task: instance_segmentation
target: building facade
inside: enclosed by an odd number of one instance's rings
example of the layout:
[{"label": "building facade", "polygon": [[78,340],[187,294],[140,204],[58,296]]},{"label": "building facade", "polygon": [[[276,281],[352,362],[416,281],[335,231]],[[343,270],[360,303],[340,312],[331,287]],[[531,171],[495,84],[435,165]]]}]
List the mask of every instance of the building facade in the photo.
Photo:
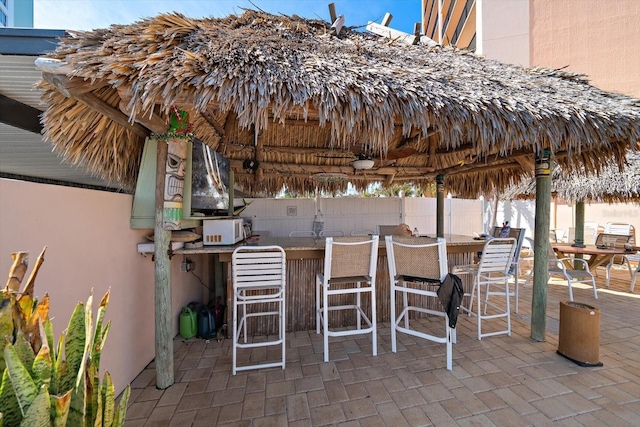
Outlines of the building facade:
[{"label": "building facade", "polygon": [[34,7],[33,0],[0,0],[0,27],[17,27],[32,28],[33,26]]},{"label": "building facade", "polygon": [[[543,67],[561,69],[585,75],[593,85],[607,91],[622,93],[640,99],[640,52],[635,44],[640,37],[640,0],[422,0],[422,32],[439,43],[471,50],[488,58],[527,67]],[[585,206],[585,219],[603,226],[609,221],[630,223],[640,231],[640,207],[636,204],[618,204],[590,203]],[[498,223],[508,219],[515,226],[533,228],[533,202],[501,202],[498,211]],[[573,207],[559,200],[552,211],[552,228],[567,231],[575,222]]]},{"label": "building facade", "polygon": [[640,1],[635,0],[487,0],[422,0],[422,32],[441,44],[472,50],[488,58],[528,67],[564,68],[569,71],[587,75],[593,85],[607,91],[614,91],[640,98],[640,53],[634,44],[640,37]]}]

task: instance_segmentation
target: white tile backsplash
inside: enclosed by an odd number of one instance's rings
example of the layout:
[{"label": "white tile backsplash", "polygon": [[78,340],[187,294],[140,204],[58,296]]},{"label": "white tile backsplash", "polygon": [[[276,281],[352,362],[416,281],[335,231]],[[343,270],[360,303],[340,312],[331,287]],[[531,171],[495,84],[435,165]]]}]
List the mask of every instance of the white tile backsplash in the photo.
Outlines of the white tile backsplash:
[{"label": "white tile backsplash", "polygon": [[[436,198],[357,198],[343,197],[345,198],[297,199],[247,199],[253,202],[243,211],[241,216],[252,220],[254,230],[270,230],[273,237],[283,237],[295,230],[312,230],[317,207],[321,209],[325,225],[324,230],[341,230],[348,236],[352,230],[367,229],[376,230],[378,224],[391,225],[406,222],[412,229],[417,227],[421,234],[436,234]],[[475,232],[482,231],[483,221],[482,202],[478,200],[445,199],[445,233],[472,235]],[[297,216],[287,216],[287,207],[295,207]]]}]

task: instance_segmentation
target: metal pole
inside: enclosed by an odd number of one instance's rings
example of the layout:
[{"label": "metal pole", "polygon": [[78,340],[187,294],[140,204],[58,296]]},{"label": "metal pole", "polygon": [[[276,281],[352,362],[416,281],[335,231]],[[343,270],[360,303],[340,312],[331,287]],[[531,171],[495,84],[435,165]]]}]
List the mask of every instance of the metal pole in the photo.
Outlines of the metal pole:
[{"label": "metal pole", "polygon": [[541,342],[545,341],[548,269],[549,247],[550,204],[551,196],[551,178],[550,173],[552,161],[549,150],[545,150],[536,157],[536,205],[534,251],[533,286],[531,317],[531,339]]}]

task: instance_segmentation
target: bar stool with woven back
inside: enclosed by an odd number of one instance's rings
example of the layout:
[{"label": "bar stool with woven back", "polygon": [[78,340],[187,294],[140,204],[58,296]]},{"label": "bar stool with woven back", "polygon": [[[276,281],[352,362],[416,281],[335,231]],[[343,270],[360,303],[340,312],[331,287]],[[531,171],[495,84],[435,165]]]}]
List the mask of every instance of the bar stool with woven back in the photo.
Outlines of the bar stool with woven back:
[{"label": "bar stool with woven back", "polygon": [[[286,317],[285,308],[286,254],[281,246],[270,246],[254,247],[242,246],[235,249],[232,255],[233,311],[232,375],[238,371],[272,367],[281,367],[285,370],[285,321]],[[279,361],[238,365],[237,349],[247,349],[280,345],[281,349]],[[254,342],[247,342],[247,324],[249,320],[256,317],[276,318],[275,325],[278,331],[273,340],[270,333],[267,339]],[[251,355],[247,360],[252,361]]]},{"label": "bar stool with woven back", "polygon": [[[325,244],[325,253],[324,272],[316,275],[316,331],[319,335],[322,327],[324,342],[324,361],[329,362],[329,337],[346,336],[372,333],[372,355],[377,356],[376,303],[376,291],[375,286],[379,236],[342,237],[327,237]],[[331,328],[329,323],[338,321],[337,316],[329,316],[331,311],[355,310],[355,325],[335,325]],[[367,292],[370,296],[369,310],[366,310],[362,296]],[[366,312],[370,310],[370,318]],[[365,322],[367,327],[362,327]]]},{"label": "bar stool with woven back", "polygon": [[[446,344],[446,361],[448,370],[452,370],[452,344],[455,340],[455,330],[450,327],[449,319],[446,312],[438,307],[442,307],[437,294],[438,287],[447,275],[448,271],[445,239],[439,238],[392,236],[385,236],[391,294],[390,299],[391,336],[392,350],[395,354],[397,347],[397,332],[403,333],[432,341]],[[411,327],[410,320],[412,313],[420,313],[445,317],[445,331],[444,336],[439,336],[420,330]],[[400,300],[401,308],[398,315],[396,297],[397,292],[401,296]]]},{"label": "bar stool with woven back", "polygon": [[[457,271],[471,274],[474,278],[473,288],[470,295],[468,308],[461,306],[461,310],[477,316],[477,324],[478,340],[490,336],[502,334],[511,335],[509,278],[513,275],[508,272],[512,266],[513,258],[518,243],[515,238],[497,238],[486,241],[479,264],[460,266],[455,267]],[[506,329],[482,333],[482,321],[485,320],[502,318],[506,318]],[[490,296],[505,296],[503,308],[490,300]],[[477,303],[477,312],[473,312],[474,299]],[[487,315],[487,307],[491,307],[492,311]],[[501,288],[495,291],[496,286]]]}]

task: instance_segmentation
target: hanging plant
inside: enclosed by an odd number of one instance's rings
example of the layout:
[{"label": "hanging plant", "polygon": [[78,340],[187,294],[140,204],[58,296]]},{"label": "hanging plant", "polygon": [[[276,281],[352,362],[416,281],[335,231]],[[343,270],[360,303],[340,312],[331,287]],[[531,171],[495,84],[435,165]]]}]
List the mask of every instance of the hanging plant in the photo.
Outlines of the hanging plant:
[{"label": "hanging plant", "polygon": [[173,106],[170,113],[170,121],[167,133],[163,134],[156,134],[155,139],[165,140],[178,138],[187,139],[193,139],[192,125],[189,121],[189,113],[184,110],[180,110]]}]

